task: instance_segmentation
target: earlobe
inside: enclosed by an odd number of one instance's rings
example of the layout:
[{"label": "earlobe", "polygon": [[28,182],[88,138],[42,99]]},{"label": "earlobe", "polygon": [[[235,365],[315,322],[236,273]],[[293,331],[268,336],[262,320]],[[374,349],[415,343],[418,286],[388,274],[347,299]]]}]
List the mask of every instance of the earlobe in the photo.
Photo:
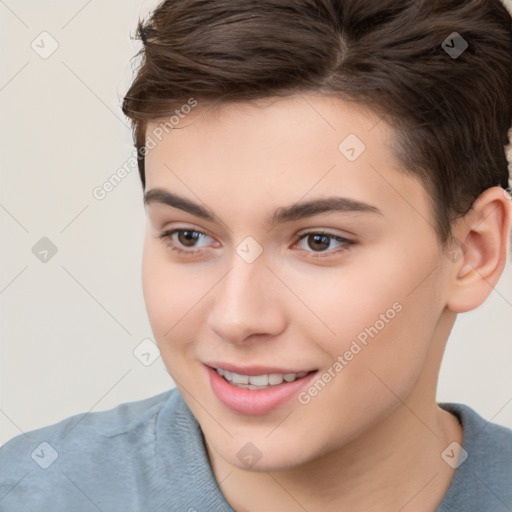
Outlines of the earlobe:
[{"label": "earlobe", "polygon": [[458,313],[469,311],[481,305],[490,294],[498,282],[506,263],[507,259],[512,218],[512,202],[509,195],[500,187],[492,187],[483,192],[475,201],[472,208],[454,229],[454,236],[456,240],[460,240],[458,250],[459,258],[450,258],[453,264],[453,277],[447,307],[451,310]]}]

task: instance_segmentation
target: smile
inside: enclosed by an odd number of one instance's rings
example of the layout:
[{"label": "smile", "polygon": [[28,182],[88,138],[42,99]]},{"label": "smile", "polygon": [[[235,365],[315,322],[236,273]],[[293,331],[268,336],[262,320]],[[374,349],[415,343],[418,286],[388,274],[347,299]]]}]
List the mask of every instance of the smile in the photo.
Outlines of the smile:
[{"label": "smile", "polygon": [[291,373],[274,373],[258,375],[245,375],[229,371],[218,367],[215,371],[231,384],[237,387],[254,390],[259,389],[269,389],[270,387],[279,385],[284,382],[292,382],[305,376],[309,372]]},{"label": "smile", "polygon": [[225,364],[221,365],[230,367],[230,369],[224,368],[218,364],[211,366],[204,364],[211,390],[221,404],[236,413],[244,415],[261,415],[266,414],[288,403],[304,389],[317,373],[317,370],[309,371],[287,371],[283,369],[271,368],[265,367],[238,368],[238,372],[233,371],[234,366]]}]

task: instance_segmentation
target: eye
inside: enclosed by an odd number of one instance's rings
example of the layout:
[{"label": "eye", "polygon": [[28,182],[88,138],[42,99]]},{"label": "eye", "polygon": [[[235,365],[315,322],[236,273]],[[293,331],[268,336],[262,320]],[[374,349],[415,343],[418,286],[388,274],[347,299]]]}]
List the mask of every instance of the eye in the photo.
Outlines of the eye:
[{"label": "eye", "polygon": [[[309,239],[308,246],[314,250],[310,257],[325,257],[333,255],[349,249],[356,242],[332,233],[317,231],[310,231],[299,236],[297,241],[294,245],[299,245],[304,239]],[[170,249],[180,254],[188,256],[193,256],[204,252],[204,249],[199,248],[195,245],[197,241],[212,238],[202,232],[192,229],[182,229],[165,230],[157,237],[163,240]],[[333,240],[339,244],[340,249],[336,250],[327,251],[327,254],[323,254]],[[313,253],[321,251],[318,255]]]},{"label": "eye", "polygon": [[[299,241],[298,245],[305,239],[309,239],[308,247],[323,252],[319,254],[312,254],[312,257],[325,257],[333,255],[349,249],[355,242],[346,238],[330,233],[326,232],[310,231],[299,236]],[[323,250],[330,245],[333,240],[339,243],[341,248],[339,250],[329,251],[324,255]]]},{"label": "eye", "polygon": [[[210,238],[205,233],[191,229],[174,229],[165,231],[158,236],[158,238],[162,239],[170,249],[182,254],[193,255],[203,252],[201,249],[193,249],[195,242],[204,238]],[[178,235],[177,240],[178,246],[176,243],[174,235]],[[182,247],[192,247],[192,249],[182,249]]]}]

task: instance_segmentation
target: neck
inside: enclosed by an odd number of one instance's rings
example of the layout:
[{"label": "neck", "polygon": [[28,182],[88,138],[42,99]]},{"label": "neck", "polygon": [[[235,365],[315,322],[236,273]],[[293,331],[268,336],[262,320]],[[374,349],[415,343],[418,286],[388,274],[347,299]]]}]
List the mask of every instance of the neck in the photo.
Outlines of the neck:
[{"label": "neck", "polygon": [[342,448],[319,457],[300,466],[281,471],[257,472],[240,469],[228,463],[207,446],[214,474],[226,499],[237,512],[302,512],[309,510],[337,511],[342,510],[370,510],[412,512],[433,512],[441,502],[456,472],[441,458],[441,454],[452,441],[462,444],[463,438],[462,430],[455,416],[439,408],[434,400],[429,407],[418,408],[414,400],[408,400],[407,404],[401,403],[385,420]]},{"label": "neck", "polygon": [[463,431],[456,417],[436,405],[436,383],[445,343],[454,321],[453,315],[445,315],[439,331],[433,341],[427,363],[415,387],[407,397],[396,398],[395,408],[382,420],[339,448],[293,468],[276,471],[250,471],[233,466],[221,457],[207,444],[207,449],[214,475],[226,499],[237,512],[301,512],[321,509],[326,512],[375,510],[383,512],[433,512],[439,506],[451,483],[456,471],[441,458],[442,452],[454,441],[463,444]]}]

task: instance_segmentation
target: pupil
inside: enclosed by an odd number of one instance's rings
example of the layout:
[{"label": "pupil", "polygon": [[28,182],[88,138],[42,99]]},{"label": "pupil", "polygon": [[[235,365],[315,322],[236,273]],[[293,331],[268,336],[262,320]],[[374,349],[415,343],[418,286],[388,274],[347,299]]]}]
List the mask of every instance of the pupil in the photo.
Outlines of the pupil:
[{"label": "pupil", "polygon": [[[324,247],[318,247],[318,244],[315,248],[315,245],[309,244],[311,249],[327,249],[329,245],[329,239],[327,236],[323,235],[313,235],[312,237],[315,241],[315,243],[320,241],[320,245],[324,245],[322,246]],[[322,244],[322,240],[324,240],[323,244]]]},{"label": "pupil", "polygon": [[[188,246],[193,246],[198,237],[196,232],[188,230],[185,230],[178,233],[180,241],[183,245]],[[195,236],[190,234],[192,234],[195,233]],[[190,242],[190,244],[187,243]]]}]

